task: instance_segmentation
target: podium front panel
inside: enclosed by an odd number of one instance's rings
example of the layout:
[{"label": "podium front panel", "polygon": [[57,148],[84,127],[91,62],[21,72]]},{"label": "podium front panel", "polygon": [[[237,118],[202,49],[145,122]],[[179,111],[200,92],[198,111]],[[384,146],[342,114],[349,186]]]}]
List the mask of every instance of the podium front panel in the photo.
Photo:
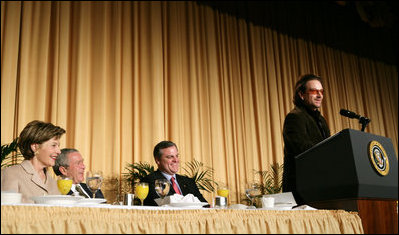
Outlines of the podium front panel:
[{"label": "podium front panel", "polygon": [[[296,174],[298,192],[306,202],[351,198],[376,198],[397,199],[398,195],[397,185],[398,180],[397,157],[390,139],[388,138],[359,131],[349,129],[345,129],[314,146],[296,157],[297,176]],[[389,163],[389,173],[383,177],[374,169],[369,156],[369,143],[372,141],[378,141],[385,150]]]}]

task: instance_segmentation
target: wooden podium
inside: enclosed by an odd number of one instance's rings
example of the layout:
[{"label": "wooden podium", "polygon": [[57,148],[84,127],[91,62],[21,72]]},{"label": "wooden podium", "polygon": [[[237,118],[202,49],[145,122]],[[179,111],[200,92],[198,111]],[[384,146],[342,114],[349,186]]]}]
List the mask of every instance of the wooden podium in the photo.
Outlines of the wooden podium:
[{"label": "wooden podium", "polygon": [[365,233],[398,233],[398,162],[396,154],[390,139],[385,137],[350,129],[345,129],[314,146],[296,157],[297,178],[297,190],[307,205],[320,209],[341,209],[349,211],[357,211],[361,219]]}]

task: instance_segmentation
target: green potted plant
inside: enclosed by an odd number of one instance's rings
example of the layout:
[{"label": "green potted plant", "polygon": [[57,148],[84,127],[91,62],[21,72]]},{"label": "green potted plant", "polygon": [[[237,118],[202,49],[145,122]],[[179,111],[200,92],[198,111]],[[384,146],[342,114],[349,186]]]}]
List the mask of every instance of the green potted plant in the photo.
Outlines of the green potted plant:
[{"label": "green potted plant", "polygon": [[[261,192],[260,196],[256,199],[254,200],[254,204],[258,207],[259,202],[259,198],[266,194],[274,194],[281,193],[282,191],[283,166],[283,164],[280,165],[279,163],[274,163],[269,166],[269,170],[259,171],[255,171],[254,169],[255,174],[260,174],[262,179],[260,183],[255,183],[256,186]],[[248,205],[250,201],[245,194],[242,197],[241,201],[247,203]]]},{"label": "green potted plant", "polygon": [[187,173],[183,175],[193,179],[196,183],[198,188],[207,192],[213,192],[215,189],[214,185],[218,185],[217,184],[213,179],[214,169],[206,166],[201,162],[198,161],[194,159],[194,160],[185,163],[187,167],[183,167],[183,171]]},{"label": "green potted plant", "polygon": [[281,193],[282,191],[283,166],[283,164],[280,165],[279,163],[274,163],[270,165],[270,169],[269,170],[261,171],[256,171],[256,174],[260,174],[262,178],[262,183],[259,183],[258,185],[262,193],[262,195],[267,194],[272,194]]},{"label": "green potted plant", "polygon": [[[128,188],[126,191],[132,191],[135,183],[140,181],[145,177],[155,171],[154,166],[146,162],[139,162],[137,163],[132,163],[134,164],[128,163],[127,166],[124,168],[128,171],[126,173],[122,173],[123,177],[123,181],[126,181],[127,185],[124,186]],[[130,186],[131,188],[128,187]]]}]

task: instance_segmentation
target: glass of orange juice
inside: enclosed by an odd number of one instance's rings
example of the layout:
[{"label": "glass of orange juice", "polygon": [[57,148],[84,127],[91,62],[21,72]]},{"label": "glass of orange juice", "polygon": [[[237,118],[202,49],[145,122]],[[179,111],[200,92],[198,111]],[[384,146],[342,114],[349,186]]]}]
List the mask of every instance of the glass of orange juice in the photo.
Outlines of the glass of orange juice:
[{"label": "glass of orange juice", "polygon": [[136,196],[140,199],[141,203],[141,206],[143,206],[143,202],[144,200],[147,196],[149,192],[149,187],[148,183],[144,182],[138,182],[135,189],[135,196]]},{"label": "glass of orange juice", "polygon": [[59,176],[57,179],[57,186],[59,190],[62,195],[67,195],[71,188],[73,181],[72,183],[72,179],[65,176]]},{"label": "glass of orange juice", "polygon": [[227,198],[229,194],[229,189],[225,186],[219,186],[217,189],[217,195],[222,197],[226,197]]}]

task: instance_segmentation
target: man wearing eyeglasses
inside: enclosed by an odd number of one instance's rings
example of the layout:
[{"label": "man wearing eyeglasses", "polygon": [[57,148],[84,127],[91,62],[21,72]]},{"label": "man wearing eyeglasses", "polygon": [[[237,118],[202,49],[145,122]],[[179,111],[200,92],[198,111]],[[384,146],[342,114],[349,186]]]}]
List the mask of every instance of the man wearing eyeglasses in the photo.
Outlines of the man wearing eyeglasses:
[{"label": "man wearing eyeglasses", "polygon": [[325,118],[321,115],[319,110],[321,106],[324,95],[321,77],[311,74],[307,74],[302,76],[296,84],[293,102],[295,106],[294,109],[289,112],[285,118],[283,130],[284,148],[284,160],[283,183],[283,192],[292,192],[298,205],[300,205],[304,203],[302,198],[298,194],[296,190],[296,174],[295,157],[323,140],[330,136],[330,131]]}]

